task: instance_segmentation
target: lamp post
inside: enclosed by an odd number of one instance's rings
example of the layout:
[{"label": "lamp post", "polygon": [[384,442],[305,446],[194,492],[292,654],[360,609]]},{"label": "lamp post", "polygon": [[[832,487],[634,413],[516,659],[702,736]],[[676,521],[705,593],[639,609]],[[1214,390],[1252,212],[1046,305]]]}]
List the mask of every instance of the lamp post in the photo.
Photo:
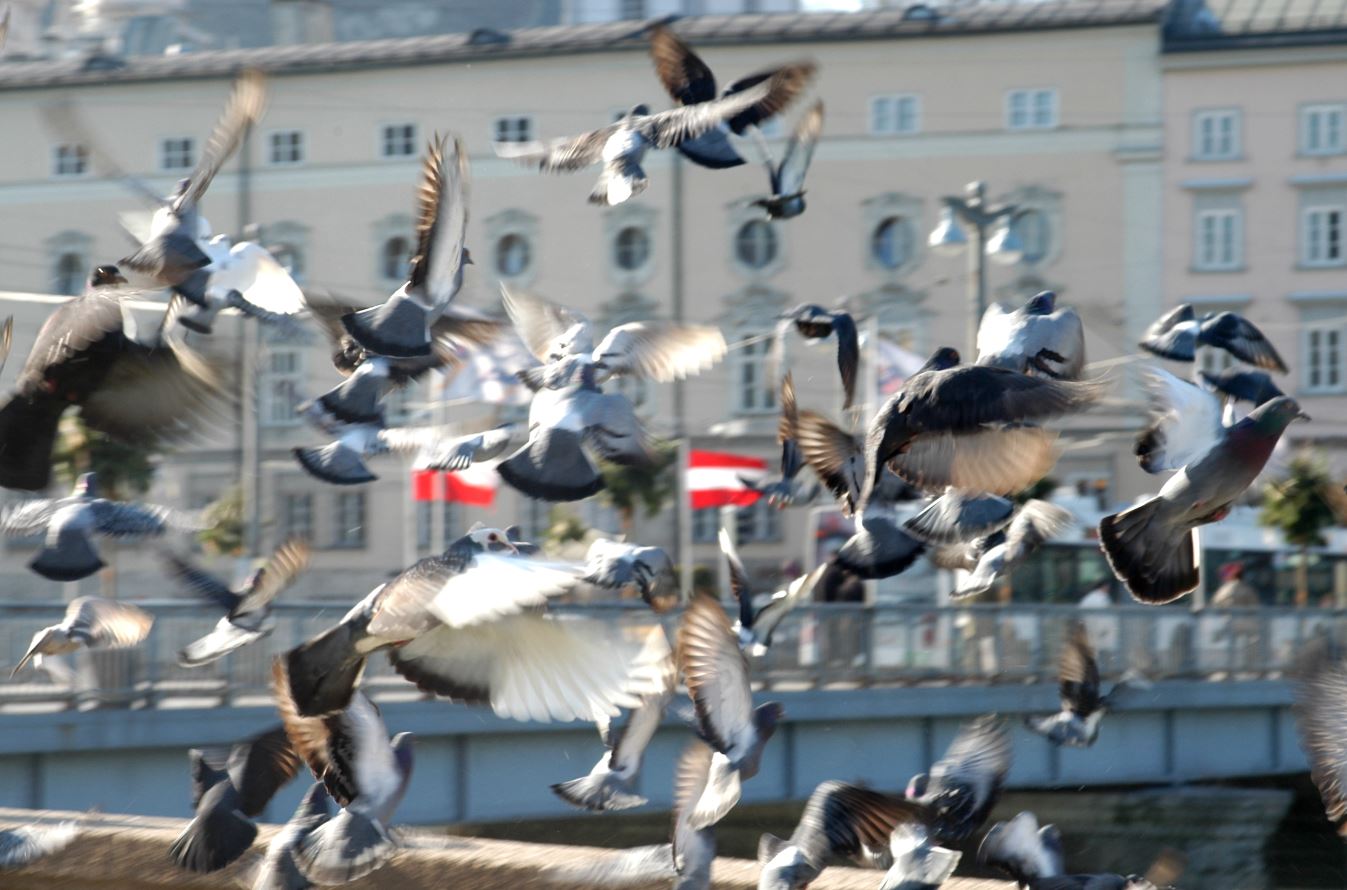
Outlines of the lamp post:
[{"label": "lamp post", "polygon": [[[985,182],[975,181],[967,185],[963,196],[943,196],[940,220],[928,239],[929,246],[938,253],[953,256],[963,250],[967,250],[969,311],[967,352],[966,359],[972,361],[976,355],[977,333],[987,300],[987,257],[1008,265],[1020,261],[1024,248],[1012,224],[1019,211],[1017,206],[1010,204],[992,206],[987,203]],[[971,240],[960,223],[967,225],[972,232]]]}]

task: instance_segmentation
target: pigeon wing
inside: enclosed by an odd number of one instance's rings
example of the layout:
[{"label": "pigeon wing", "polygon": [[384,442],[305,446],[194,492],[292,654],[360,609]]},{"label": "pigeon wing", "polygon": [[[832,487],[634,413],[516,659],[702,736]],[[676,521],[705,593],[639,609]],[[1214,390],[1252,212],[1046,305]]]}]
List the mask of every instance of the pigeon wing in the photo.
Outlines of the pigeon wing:
[{"label": "pigeon wing", "polygon": [[451,141],[441,138],[430,146],[423,164],[422,178],[417,193],[417,250],[412,259],[408,287],[421,295],[431,309],[446,306],[454,295],[457,278],[463,259],[463,247],[468,219],[468,172],[467,149],[460,139],[456,137]]},{"label": "pigeon wing", "polygon": [[728,348],[720,328],[708,325],[690,325],[654,322],[634,322],[614,327],[593,352],[593,361],[611,374],[632,374],[659,382],[670,382],[683,379],[709,369],[726,354]]},{"label": "pigeon wing", "polygon": [[1201,458],[1224,436],[1221,401],[1215,395],[1160,368],[1151,368],[1147,382],[1151,401],[1151,423],[1139,437],[1135,449],[1141,467],[1150,473],[1176,470]]},{"label": "pigeon wing", "polygon": [[805,177],[822,130],[824,121],[824,103],[820,100],[809,108],[796,124],[779,166],[777,175],[778,183],[777,194],[782,195],[793,195],[803,192]]},{"label": "pigeon wing", "polygon": [[259,71],[251,70],[242,73],[237,80],[224,111],[207,141],[198,164],[190,176],[188,186],[172,201],[171,209],[176,213],[198,204],[218,172],[239,147],[250,127],[260,119],[266,103],[265,79]]},{"label": "pigeon wing", "polygon": [[1292,709],[1302,748],[1310,765],[1311,776],[1322,798],[1327,816],[1341,835],[1347,835],[1347,662],[1332,658],[1326,647],[1311,654],[1296,681]]},{"label": "pigeon wing", "polygon": [[1061,654],[1059,664],[1059,675],[1060,693],[1064,704],[1084,718],[1099,708],[1100,678],[1097,661],[1085,625],[1077,620],[1072,625]]},{"label": "pigeon wing", "polygon": [[1256,367],[1286,373],[1288,369],[1275,347],[1253,323],[1239,315],[1228,311],[1219,313],[1201,323],[1197,339],[1201,342],[1224,349],[1239,360]]},{"label": "pigeon wing", "polygon": [[685,611],[678,633],[677,658],[703,736],[722,753],[730,751],[739,740],[753,729],[753,711],[748,665],[739,647],[728,616],[717,601],[709,597],[699,596],[693,600]]},{"label": "pigeon wing", "polygon": [[1189,304],[1180,304],[1150,325],[1144,333],[1139,345],[1148,351],[1165,358],[1180,361],[1194,361],[1197,333],[1194,326],[1195,318],[1193,307]]},{"label": "pigeon wing", "polygon": [[210,601],[228,612],[233,612],[242,597],[213,575],[203,570],[197,564],[166,550],[161,557],[169,575],[191,592]]},{"label": "pigeon wing", "polygon": [[502,285],[502,300],[506,311],[520,336],[534,356],[544,363],[555,358],[553,345],[558,338],[577,323],[587,323],[584,317],[570,309],[520,291],[512,290]]},{"label": "pigeon wing", "polygon": [[812,81],[817,67],[811,62],[799,62],[776,69],[758,83],[737,92],[730,92],[718,99],[666,110],[636,119],[635,124],[641,136],[655,148],[668,150],[729,120],[749,113],[758,120],[769,118],[787,107]]},{"label": "pigeon wing", "polygon": [[116,649],[133,647],[143,641],[148,635],[154,621],[153,615],[143,609],[130,603],[105,599],[100,597],[79,597],[67,607],[66,620],[73,630],[88,635],[91,647]]},{"label": "pigeon wing", "polygon": [[311,553],[309,544],[301,539],[292,539],[279,546],[256,573],[249,587],[244,592],[236,611],[240,613],[254,612],[266,607],[284,590],[294,583],[309,567]]},{"label": "pigeon wing", "polygon": [[850,516],[858,503],[864,475],[864,459],[860,440],[817,412],[805,410],[799,412],[798,429],[798,444],[805,460],[838,501],[844,514]]},{"label": "pigeon wing", "polygon": [[650,37],[650,52],[656,75],[671,98],[681,105],[691,105],[715,99],[717,94],[716,80],[712,71],[690,46],[674,34],[668,27],[661,25],[652,29]]},{"label": "pigeon wing", "polygon": [[927,544],[946,545],[970,541],[996,531],[1009,523],[1014,512],[1014,502],[996,495],[968,494],[951,489],[932,501],[919,513],[904,524],[905,531]]}]

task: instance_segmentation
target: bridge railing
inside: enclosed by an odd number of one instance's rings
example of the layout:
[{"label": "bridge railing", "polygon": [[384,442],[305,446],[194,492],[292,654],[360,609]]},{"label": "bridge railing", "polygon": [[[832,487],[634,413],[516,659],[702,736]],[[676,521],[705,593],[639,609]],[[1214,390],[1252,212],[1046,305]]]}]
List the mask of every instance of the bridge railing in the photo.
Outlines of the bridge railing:
[{"label": "bridge railing", "polygon": [[[791,612],[776,630],[767,655],[752,659],[753,678],[765,688],[797,689],[945,683],[981,684],[1054,680],[1058,656],[1072,622],[1083,621],[1095,646],[1103,675],[1116,677],[1131,670],[1153,680],[1181,678],[1227,681],[1280,676],[1295,666],[1298,655],[1317,639],[1347,643],[1347,611],[1271,608],[1192,611],[1179,607],[1124,606],[1094,609],[1028,604],[958,606],[813,604]],[[0,604],[0,709],[8,711],[98,707],[180,707],[262,703],[269,694],[272,657],[338,621],[346,605],[315,603],[278,603],[275,610],[276,629],[270,637],[203,667],[189,668],[177,664],[177,651],[212,628],[216,617],[191,601],[136,601],[156,615],[155,627],[144,644],[131,650],[83,652],[65,660],[70,669],[64,676],[27,668],[11,679],[8,675],[38,630],[62,619],[63,604]],[[628,625],[633,634],[661,620],[674,641],[678,615],[656,616],[640,604],[619,603],[554,606],[561,615],[596,618]],[[416,697],[421,694],[395,674],[384,657],[377,654],[370,658],[364,682],[376,698]]]}]

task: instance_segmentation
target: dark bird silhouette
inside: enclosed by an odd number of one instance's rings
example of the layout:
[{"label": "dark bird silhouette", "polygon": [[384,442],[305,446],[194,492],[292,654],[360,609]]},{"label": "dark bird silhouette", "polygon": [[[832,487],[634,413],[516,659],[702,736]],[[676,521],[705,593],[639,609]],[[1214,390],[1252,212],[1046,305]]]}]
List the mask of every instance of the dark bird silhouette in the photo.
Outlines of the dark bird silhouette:
[{"label": "dark bird silhouette", "polygon": [[727,531],[722,528],[719,534],[719,545],[728,564],[731,591],[738,605],[739,617],[734,627],[741,649],[751,655],[764,656],[771,644],[772,633],[788,613],[799,605],[812,599],[814,590],[827,566],[823,564],[806,574],[790,581],[786,588],[773,593],[765,605],[757,607],[754,602],[754,592],[747,572]]},{"label": "dark bird silhouette", "polygon": [[763,162],[767,169],[771,191],[769,195],[748,200],[749,205],[763,208],[769,220],[789,219],[801,215],[806,209],[804,180],[823,127],[824,117],[824,104],[820,99],[806,111],[796,124],[779,163],[775,162],[760,130],[755,129]]},{"label": "dark bird silhouette", "polygon": [[777,350],[783,342],[782,336],[792,325],[798,333],[808,341],[817,342],[833,335],[837,338],[837,361],[844,392],[844,409],[849,409],[854,401],[860,357],[857,326],[851,315],[843,310],[827,310],[815,304],[803,304],[782,315],[777,335]]},{"label": "dark bird silhouette", "polygon": [[929,814],[930,836],[936,842],[944,844],[965,840],[982,827],[1000,796],[1011,765],[1011,738],[1006,722],[994,716],[984,716],[963,727],[942,758],[930,767],[929,772],[916,775],[909,782],[906,796],[926,806]]},{"label": "dark bird silhouette", "polygon": [[1111,709],[1120,693],[1126,690],[1129,684],[1125,681],[1115,684],[1107,695],[1102,694],[1098,663],[1084,623],[1074,621],[1061,653],[1058,672],[1061,707],[1059,712],[1047,717],[1026,717],[1024,722],[1029,729],[1047,738],[1055,745],[1070,747],[1089,747],[1096,741],[1103,716]]},{"label": "dark bird silhouette", "polygon": [[1253,323],[1234,312],[1206,313],[1199,320],[1191,304],[1181,304],[1157,320],[1147,329],[1139,345],[1155,355],[1176,361],[1193,362],[1199,344],[1222,349],[1244,363],[1263,369],[1287,373],[1287,367],[1273,345]]},{"label": "dark bird silhouette", "polygon": [[1242,370],[1235,368],[1227,368],[1214,375],[1204,371],[1199,371],[1199,377],[1207,387],[1229,400],[1251,402],[1256,407],[1276,397],[1285,395],[1266,372],[1255,370]]}]

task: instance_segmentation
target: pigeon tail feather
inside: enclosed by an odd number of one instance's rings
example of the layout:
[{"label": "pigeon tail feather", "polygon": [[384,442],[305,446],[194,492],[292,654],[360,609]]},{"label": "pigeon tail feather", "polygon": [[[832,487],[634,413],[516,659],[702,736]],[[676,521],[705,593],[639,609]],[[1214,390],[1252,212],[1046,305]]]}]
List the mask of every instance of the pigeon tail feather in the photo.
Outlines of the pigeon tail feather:
[{"label": "pigeon tail feather", "polygon": [[376,480],[378,477],[370,471],[360,454],[340,442],[334,442],[321,448],[307,447],[295,447],[293,453],[301,467],[311,475],[323,481],[337,485],[356,485]]},{"label": "pigeon tail feather", "polygon": [[396,295],[381,305],[347,314],[340,319],[348,333],[360,346],[377,355],[401,358],[430,356],[432,350],[427,311],[410,299]]},{"label": "pigeon tail feather", "polygon": [[1137,601],[1150,604],[1161,604],[1173,601],[1196,587],[1199,581],[1192,531],[1184,531],[1180,537],[1176,529],[1158,519],[1158,513],[1164,502],[1158,497],[1122,512],[1104,517],[1099,526],[1099,536],[1104,553],[1112,569]]},{"label": "pigeon tail feather", "polygon": [[610,811],[627,809],[643,805],[648,801],[636,793],[630,782],[608,768],[608,754],[588,775],[572,780],[551,785],[551,789],[559,798],[576,807],[593,811]]},{"label": "pigeon tail feather", "polygon": [[58,432],[59,420],[69,404],[61,400],[40,395],[31,399],[14,394],[0,411],[0,487],[40,492],[49,486],[51,479],[52,453]]}]

